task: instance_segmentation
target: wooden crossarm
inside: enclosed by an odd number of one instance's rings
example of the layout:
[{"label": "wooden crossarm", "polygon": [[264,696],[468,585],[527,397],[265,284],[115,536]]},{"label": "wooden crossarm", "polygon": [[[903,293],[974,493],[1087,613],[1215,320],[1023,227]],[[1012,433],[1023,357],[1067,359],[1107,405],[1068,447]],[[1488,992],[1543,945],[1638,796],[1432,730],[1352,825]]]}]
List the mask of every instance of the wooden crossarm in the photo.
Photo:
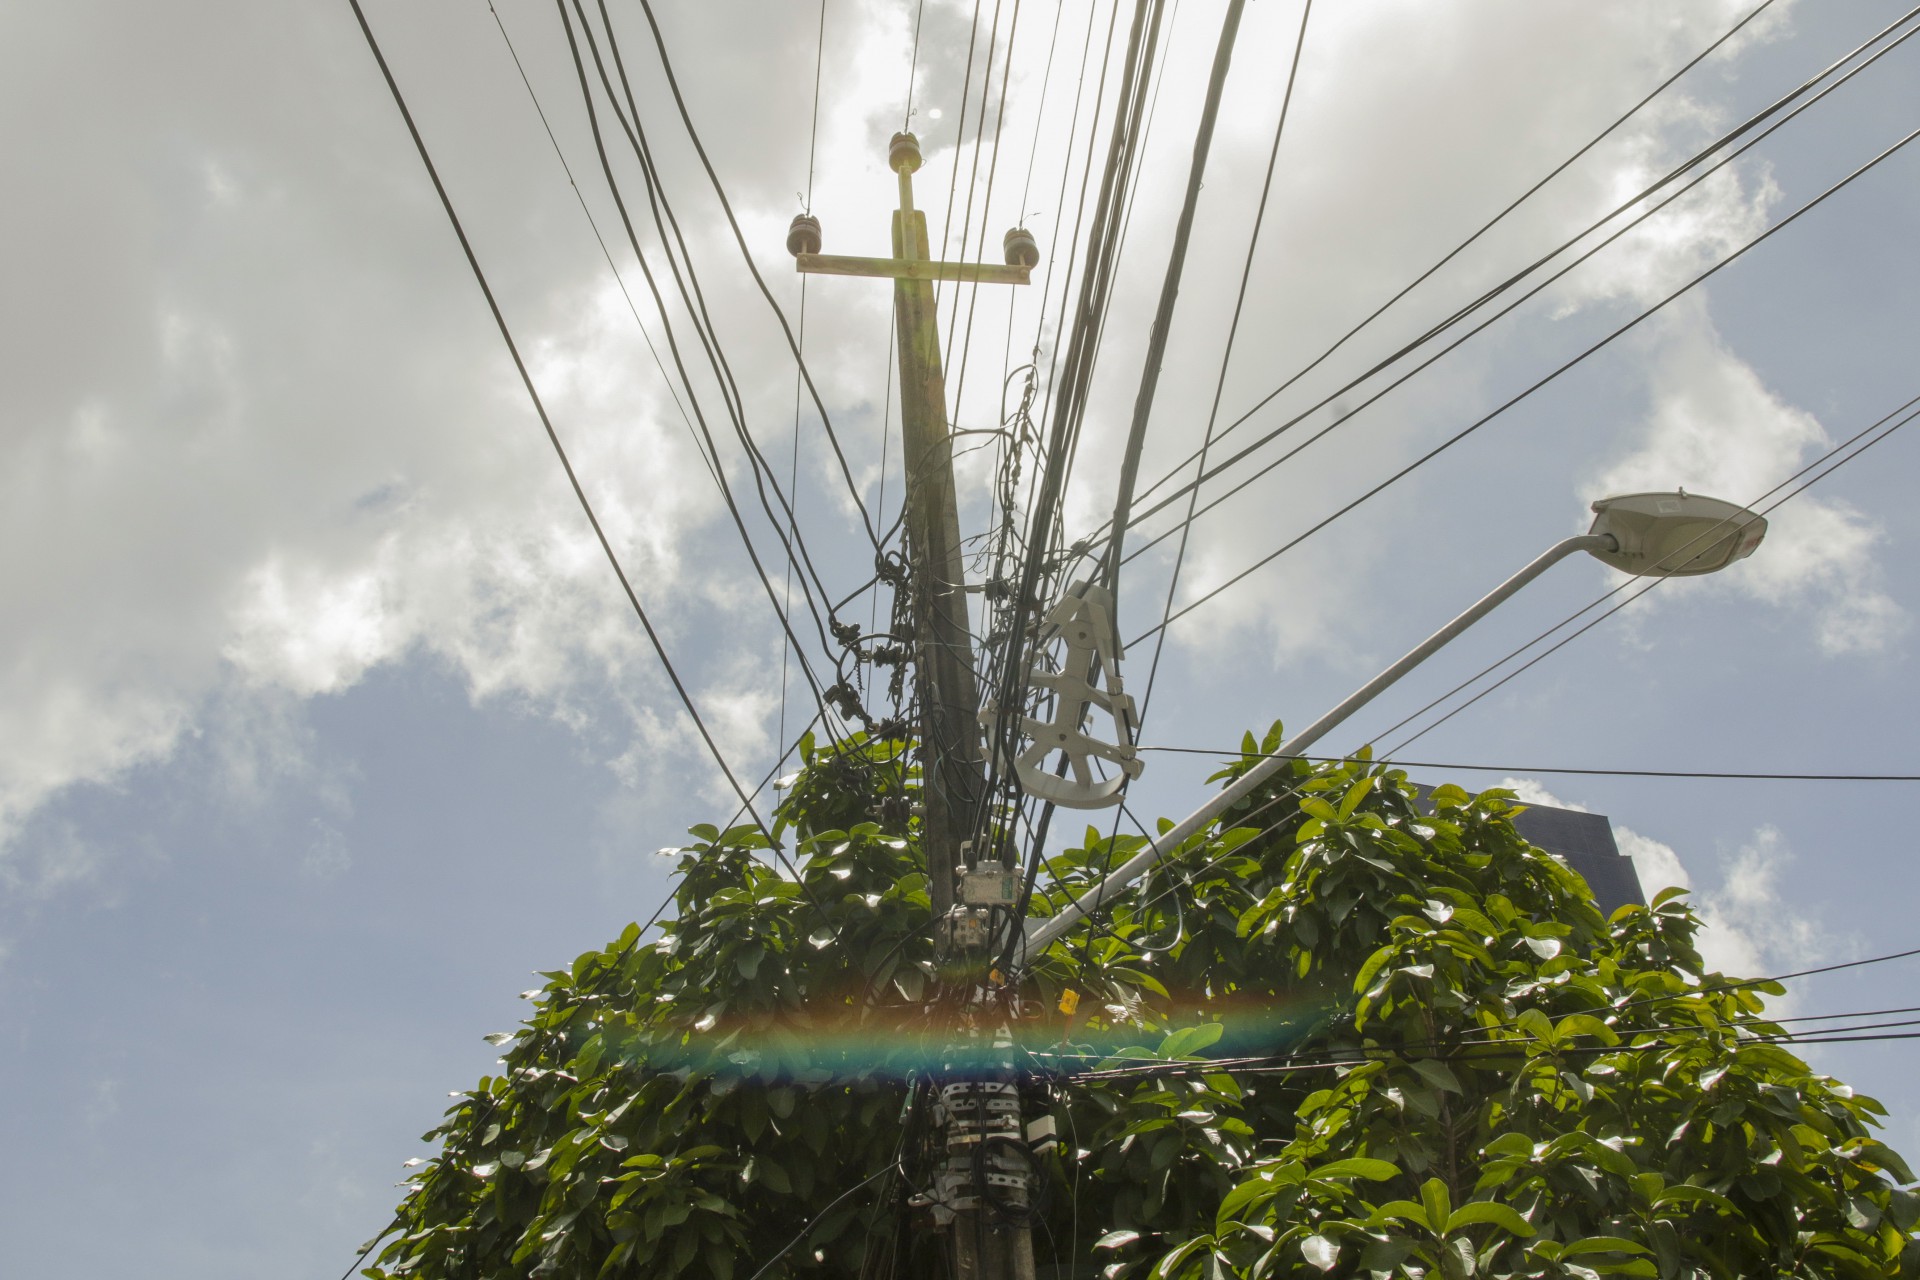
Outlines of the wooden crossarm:
[{"label": "wooden crossarm", "polygon": [[919,280],[1014,284],[1030,284],[1030,269],[1024,266],[816,254],[798,254],[796,260],[797,271],[806,273]]}]

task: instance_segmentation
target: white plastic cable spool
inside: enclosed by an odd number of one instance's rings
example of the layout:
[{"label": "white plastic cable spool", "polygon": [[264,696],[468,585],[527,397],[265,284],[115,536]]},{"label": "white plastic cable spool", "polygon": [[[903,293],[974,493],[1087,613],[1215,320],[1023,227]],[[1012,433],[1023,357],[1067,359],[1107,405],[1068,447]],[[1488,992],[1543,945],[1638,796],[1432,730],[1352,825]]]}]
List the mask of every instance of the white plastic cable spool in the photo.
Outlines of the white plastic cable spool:
[{"label": "white plastic cable spool", "polygon": [[[1009,762],[1028,794],[1067,808],[1092,809],[1116,805],[1127,782],[1144,772],[1132,741],[1134,701],[1123,692],[1119,669],[1121,650],[1112,621],[1112,594],[1098,585],[1077,584],[1047,613],[1040,647],[1059,641],[1066,647],[1057,671],[1042,670],[1037,657],[1027,682],[1055,694],[1051,720],[1019,715],[1016,730],[1027,743]],[[1096,738],[1081,728],[1090,710],[1097,708],[1108,716],[1116,730],[1114,743]],[[1068,772],[1059,776],[1046,769],[1047,758],[1056,750],[1065,753]],[[990,735],[995,733],[1000,712],[989,706],[981,714]],[[1096,687],[1091,680],[1095,659],[1101,663],[1106,688]],[[1099,777],[1092,764],[1096,759],[1112,766],[1108,777]]]}]

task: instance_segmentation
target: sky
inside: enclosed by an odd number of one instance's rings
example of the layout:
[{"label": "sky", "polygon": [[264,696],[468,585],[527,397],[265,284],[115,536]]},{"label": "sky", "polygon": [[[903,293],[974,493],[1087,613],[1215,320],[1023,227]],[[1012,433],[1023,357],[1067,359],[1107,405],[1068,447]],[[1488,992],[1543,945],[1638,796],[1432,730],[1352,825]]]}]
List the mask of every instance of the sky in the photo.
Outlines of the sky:
[{"label": "sky", "polygon": [[[737,808],[587,527],[346,2],[76,0],[0,10],[0,255],[0,534],[0,1029],[11,1065],[0,1203],[23,1272],[337,1276],[391,1213],[397,1181],[452,1092],[487,1071],[530,977],[648,917],[670,886],[658,849]],[[1904,45],[1396,390],[1343,384],[1901,16],[1879,0],[1781,0],[1240,428],[1235,443],[1307,414],[1293,434],[1340,426],[1194,522],[1143,726],[1143,746],[1232,749],[1246,728],[1305,724],[1555,540],[1583,531],[1594,497],[1675,486],[1749,503],[1919,393],[1910,337],[1920,316],[1920,145],[1798,212],[1920,125],[1920,41]],[[1589,560],[1561,565],[1341,729],[1325,746],[1390,748],[1416,774],[1607,813],[1645,883],[1692,890],[1712,963],[1733,974],[1781,973],[1913,949],[1911,785],[1555,775],[1553,768],[1868,774],[1920,773],[1910,734],[1920,518],[1908,496],[1920,439],[1899,431],[1775,510],[1761,550],[1721,576],[1666,584],[1402,748],[1444,692],[1619,584]],[[823,590],[848,597],[874,572],[865,520],[891,525],[902,487],[885,286],[821,277],[802,290],[782,247],[788,218],[811,206],[831,253],[883,253],[893,192],[885,139],[909,119],[927,150],[915,196],[955,256],[994,258],[1001,231],[1023,221],[1046,257],[1029,289],[942,296],[956,430],[996,428],[1039,338],[1041,405],[1080,182],[1110,6],[1013,0],[974,7],[946,0],[653,5],[686,107],[760,274],[794,329],[833,432],[795,386],[796,364],[681,122],[638,3],[607,6],[750,430],[789,488]],[[1295,0],[1258,0],[1236,46],[1140,471],[1156,480],[1200,445],[1217,388],[1225,427],[1747,15],[1757,2],[1322,1],[1310,15],[1260,234],[1247,254],[1302,10]],[[748,786],[769,773],[813,706],[670,379],[666,330],[692,341],[677,300],[661,323],[600,170],[557,9],[528,0],[365,0],[366,10],[582,484],[704,722]],[[1096,531],[1112,498],[1224,0],[1181,0],[1171,22],[1066,513],[1069,538]],[[1893,1145],[1920,1150],[1920,1100],[1907,1041],[1812,1047],[1813,1062],[1886,1103]],[[1173,569],[1172,539],[1130,561],[1118,595],[1129,690],[1143,696]],[[1220,593],[1207,594],[1762,235],[1750,250],[1395,484]],[[1796,980],[1791,1012],[1812,1015],[1904,1005],[1914,960]],[[695,386],[775,591],[788,570],[714,386],[692,349]],[[1180,817],[1204,798],[1209,757],[1151,751],[1132,808]],[[964,531],[988,522],[992,449],[960,460]],[[640,176],[612,138],[621,191],[644,207]],[[1176,505],[1130,535],[1141,543],[1185,513]],[[1221,373],[1243,268],[1246,303]],[[994,103],[976,155],[982,78]]]}]

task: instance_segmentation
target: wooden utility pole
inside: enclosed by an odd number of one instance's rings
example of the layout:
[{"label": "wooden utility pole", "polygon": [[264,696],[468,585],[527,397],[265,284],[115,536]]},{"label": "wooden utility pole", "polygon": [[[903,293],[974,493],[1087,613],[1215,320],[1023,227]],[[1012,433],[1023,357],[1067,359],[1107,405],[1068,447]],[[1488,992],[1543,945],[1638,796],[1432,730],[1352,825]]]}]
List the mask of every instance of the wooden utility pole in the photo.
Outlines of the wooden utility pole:
[{"label": "wooden utility pole", "polygon": [[921,833],[935,921],[944,921],[955,902],[955,870],[978,815],[984,786],[978,719],[979,701],[973,661],[933,281],[1028,284],[1031,262],[1009,265],[932,261],[924,214],[914,207],[911,177],[922,161],[917,139],[905,132],[891,139],[888,162],[897,174],[900,205],[892,220],[893,257],[869,258],[820,254],[817,223],[797,218],[796,235],[807,222],[812,237],[789,238],[801,273],[894,278],[905,475],[905,521],[912,572],[916,658],[920,674],[922,795]]},{"label": "wooden utility pole", "polygon": [[[933,281],[1026,284],[1039,254],[1030,236],[1019,229],[1007,235],[1008,265],[933,261],[924,215],[914,207],[911,178],[923,159],[914,135],[901,132],[890,141],[888,162],[898,177],[899,207],[893,217],[891,258],[865,258],[821,254],[818,223],[807,215],[796,218],[787,243],[803,273],[894,279],[905,484],[905,519],[913,587],[911,598],[920,693],[921,836],[935,929],[944,931],[955,907],[957,870],[984,800],[979,711]],[[948,1133],[944,1212],[948,1217],[957,1280],[1034,1280],[1031,1234],[1023,1222],[996,1220],[980,1182],[997,1176],[1005,1140],[1025,1144],[1016,1087],[964,1073],[939,1088]]]}]

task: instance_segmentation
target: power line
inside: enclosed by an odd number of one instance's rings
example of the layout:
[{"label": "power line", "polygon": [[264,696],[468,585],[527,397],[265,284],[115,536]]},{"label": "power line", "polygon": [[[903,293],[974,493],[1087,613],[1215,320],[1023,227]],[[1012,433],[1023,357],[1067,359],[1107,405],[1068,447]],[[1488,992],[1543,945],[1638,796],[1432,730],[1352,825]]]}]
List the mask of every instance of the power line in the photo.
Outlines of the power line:
[{"label": "power line", "polygon": [[[1224,346],[1197,469],[1203,474],[1212,445],[1225,383],[1243,311],[1258,243],[1268,205],[1280,146],[1295,86],[1313,1],[1305,0],[1261,191],[1251,232],[1226,341]],[[1156,637],[1147,680],[1139,705],[1138,720],[1143,724],[1150,704],[1165,643],[1165,625],[1173,610],[1198,499],[1198,488],[1190,492],[1186,520],[1182,523],[1179,542],[1167,590],[1160,633]],[[1116,543],[1124,532],[1115,525]]]},{"label": "power line", "polygon": [[1244,0],[1228,0],[1193,145],[1187,184],[1152,325],[1122,459],[1111,526],[1113,530],[1103,574],[1110,591],[1117,588],[1117,577],[1139,464],[1170,331],[1224,87],[1244,7]]},{"label": "power line", "polygon": [[[1475,337],[1614,243],[1847,83],[1920,32],[1914,28],[1734,150],[1719,159],[1478,324],[1368,396],[1359,405],[1207,501],[1189,520],[1206,514],[1291,459]],[[1580,242],[1655,193],[1772,112],[1772,107],[1707,147],[1567,241],[1339,387],[1134,517],[1137,524],[1171,505],[1181,497],[1243,461],[1314,414],[1414,352]],[[1127,555],[1123,563],[1132,561],[1180,528],[1178,524],[1148,539]],[[1283,388],[1278,389],[1230,425],[1222,436],[1247,420]],[[1147,490],[1151,492],[1186,465],[1184,461]],[[1789,102],[1802,91],[1797,90],[1779,101]]]},{"label": "power line", "polygon": [[[1006,643],[1000,657],[999,704],[1009,712],[996,732],[983,799],[995,795],[1002,782],[1000,763],[1007,750],[1025,687],[1026,630],[1047,569],[1046,541],[1059,512],[1071,442],[1085,408],[1088,376],[1098,337],[1096,323],[1110,278],[1119,201],[1138,123],[1145,70],[1150,67],[1160,11],[1155,0],[1136,0],[1108,143],[1108,153],[1086,241],[1087,252],[1071,326],[1065,326],[1068,288],[1063,286],[1061,305],[1063,331],[1068,333],[1065,371],[1053,387],[1054,405],[1042,471],[1028,519],[1027,551],[1011,598],[1013,602]],[[1093,149],[1090,139],[1082,180],[1080,214],[1084,213]],[[1103,97],[1108,65],[1103,61],[1096,105]],[[1077,213],[1074,244],[1080,243]],[[977,821],[986,822],[984,802]],[[1117,23],[1118,0],[1112,14]]]},{"label": "power line", "polygon": [[799,349],[797,341],[784,313],[761,274],[690,114],[669,57],[663,36],[649,0],[641,0],[641,6],[653,38],[667,84],[689,139],[714,191],[741,255],[761,294],[776,317],[818,412],[830,446],[838,462],[852,501],[860,516],[871,544],[878,550],[878,537],[829,415]]},{"label": "power line", "polygon": [[524,67],[513,41],[491,0],[489,9],[545,133],[610,270],[673,401],[695,443],[696,451],[711,474],[716,466],[702,448],[692,421],[640,315],[622,274],[613,260],[609,248],[587,203]]},{"label": "power line", "polygon": [[[732,521],[770,603],[812,689],[817,704],[824,706],[825,694],[784,609],[747,528],[719,457],[719,452],[687,370],[656,279],[644,253],[613,171],[566,0],[556,0],[601,167],[632,249],[660,311],[669,348],[713,460],[713,470]],[[716,378],[720,380],[729,418],[749,458],[762,507],[791,558],[795,546],[783,537],[778,518],[768,500],[765,479],[771,479],[770,466],[755,444],[733,400],[726,396],[725,362],[702,322],[703,306],[696,311],[666,237],[666,226],[678,227],[651,166],[636,119],[630,122],[621,112],[596,41],[579,0],[574,0],[574,10],[613,111],[641,164],[649,200],[673,276]],[[830,645],[811,590],[802,591],[823,649],[830,652]],[[787,515],[792,518],[792,508],[773,479],[773,489]],[[815,572],[814,580],[823,595],[826,591]],[[802,546],[802,559],[812,568]],[[624,66],[619,69],[624,83]]]},{"label": "power line", "polygon": [[[1647,200],[1688,171],[1800,98],[1816,85],[1920,13],[1920,7],[1916,7],[1832,64],[1779,98],[1738,126],[1724,134],[1595,221],[1586,228],[1483,294],[1474,302],[1457,310],[1446,320],[1428,330],[1338,389],[1256,441],[1193,482],[1198,484],[1241,459],[1366,380],[1419,347],[1519,282],[1527,276],[1635,206]],[[1700,60],[1696,58],[1638,104],[1546,178],[1438,263],[1346,334],[1319,357],[1259,400],[1219,434],[1222,438],[1250,419],[1253,415],[1331,355],[1343,344],[1422,281],[1445,265],[1452,257],[1477,239],[1554,176],[1645,106]],[[1655,207],[1645,211],[1599,245],[1553,276],[1547,283],[1563,275],[1625,232],[1641,222],[1719,168],[1850,80],[1914,34],[1910,30],[1886,49],[1882,49],[1860,66],[1852,68],[1834,84],[1824,89],[1811,100],[1797,108],[1786,117],[1770,126],[1757,137],[1701,174]],[[1197,453],[1187,457],[1147,488],[1142,497],[1149,495],[1175,476],[1197,457]],[[1138,516],[1137,521],[1146,519],[1186,492],[1184,487],[1159,501]],[[1744,26],[1744,22],[1731,30],[1700,56],[1705,56]],[[1499,313],[1506,314],[1537,292],[1537,288]],[[1746,21],[1759,13],[1757,9]],[[1269,467],[1257,474],[1264,474]]]},{"label": "power line", "polygon": [[[826,0],[820,1],[810,126],[807,180],[804,211],[810,215],[815,174],[821,77],[824,59],[824,34],[826,15]],[[801,419],[801,379],[796,369],[794,384],[794,404],[788,487],[794,503],[799,501],[798,468]],[[781,656],[781,687],[777,741],[784,744],[786,736],[789,648],[783,646]],[[803,272],[799,282],[799,348],[804,355],[806,329],[807,277]],[[786,563],[783,596],[784,607],[790,611],[794,558],[790,550]],[[788,543],[799,539],[797,517],[788,525]]]},{"label": "power line", "polygon": [[[982,202],[978,258],[985,260],[988,226],[1008,99],[1010,76],[1021,9],[1021,0],[1014,0],[1005,55],[985,192]],[[968,294],[968,314],[961,343],[951,422],[960,423],[979,284],[977,280],[970,284]],[[966,259],[967,227],[971,220],[974,187],[977,176],[978,139],[976,139],[976,160],[969,187],[966,216],[963,220],[961,254]],[[1010,340],[1012,308],[1018,295],[1010,291],[1008,336]],[[985,93],[983,89],[980,129],[985,130]],[[960,290],[954,289],[954,313],[958,311]],[[991,40],[986,80],[990,79],[992,47]],[[950,354],[952,333],[950,328],[948,336]],[[997,30],[998,7],[996,3],[995,21]]]},{"label": "power line", "polygon": [[[1275,1069],[1308,1070],[1355,1065],[1410,1056],[1406,1051],[1444,1047],[1446,1042],[1428,1039],[1398,1046],[1357,1046],[1346,1049],[1331,1048],[1297,1053],[1180,1061],[1138,1059],[1140,1065],[1079,1073],[1074,1079],[1110,1078],[1187,1071],[1242,1073],[1272,1073]],[[1920,956],[1920,947],[1883,955],[1764,977],[1633,999],[1607,1007],[1608,1014],[1657,1003],[1731,992]],[[1743,1033],[1745,1024],[1729,1024],[1742,1043],[1809,1044],[1920,1039],[1920,1033],[1860,1035],[1854,1033],[1908,1022],[1820,1028],[1815,1035]],[[1453,1042],[1457,1048],[1496,1048],[1519,1042],[1493,1038],[1486,1033],[1519,1028],[1517,1019],[1474,1029],[1477,1036]],[[1586,1052],[1604,1056],[1611,1053],[1648,1051],[1676,1047],[1670,1042],[1657,1041],[1645,1044],[1574,1046],[1560,1052]],[[1646,1035],[1677,1030],[1700,1031],[1729,1029],[1673,1024],[1648,1028],[1615,1028],[1617,1034]],[[1426,1060],[1475,1060],[1489,1055],[1414,1054]],[[1306,1061],[1311,1058],[1327,1059],[1337,1053],[1359,1056],[1353,1061]],[[1872,1014],[1831,1015],[1825,1020],[1877,1016]],[[1781,1025],[1774,1019],[1755,1018],[1761,1025]],[[1035,1053],[1035,1057],[1059,1057],[1065,1055]]]},{"label": "power line", "polygon": [[[1245,579],[1253,573],[1448,450],[1509,409],[1635,327],[1788,226],[1920,137],[1920,128],[1910,132],[1797,209],[1647,309],[1561,365],[1289,541],[1169,616],[1165,621],[1127,642],[1129,648],[1148,638]],[[1320,431],[1281,459],[1293,456],[1331,430],[1338,422]]]},{"label": "power line", "polygon": [[348,0],[445,212],[519,376],[575,496],[605,556],[683,706],[721,772],[776,852],[782,849],[770,828],[759,816],[705,724],[617,556],[592,507],[523,360],[504,316],[400,89],[358,0]]}]

